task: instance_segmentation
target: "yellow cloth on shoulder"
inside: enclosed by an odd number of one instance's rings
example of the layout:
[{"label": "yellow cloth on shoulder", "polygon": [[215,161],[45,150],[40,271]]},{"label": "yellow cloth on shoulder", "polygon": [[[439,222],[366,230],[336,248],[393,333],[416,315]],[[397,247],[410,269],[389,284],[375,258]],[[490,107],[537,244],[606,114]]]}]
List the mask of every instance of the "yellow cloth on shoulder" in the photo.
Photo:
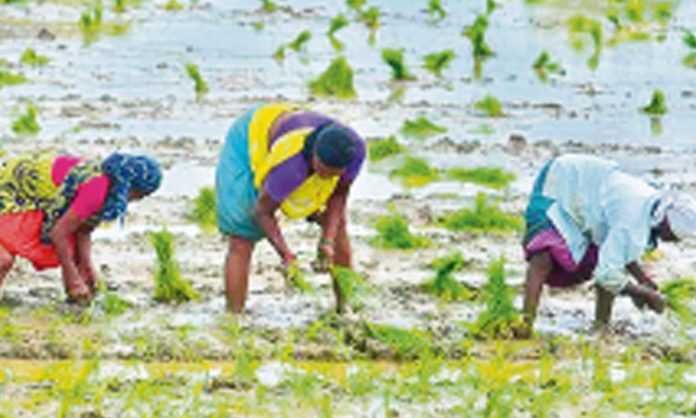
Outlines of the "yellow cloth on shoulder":
[{"label": "yellow cloth on shoulder", "polygon": [[25,212],[42,209],[56,198],[59,190],[52,181],[52,169],[55,157],[52,153],[43,152],[24,155],[6,160],[4,164],[0,169],[0,215]]}]

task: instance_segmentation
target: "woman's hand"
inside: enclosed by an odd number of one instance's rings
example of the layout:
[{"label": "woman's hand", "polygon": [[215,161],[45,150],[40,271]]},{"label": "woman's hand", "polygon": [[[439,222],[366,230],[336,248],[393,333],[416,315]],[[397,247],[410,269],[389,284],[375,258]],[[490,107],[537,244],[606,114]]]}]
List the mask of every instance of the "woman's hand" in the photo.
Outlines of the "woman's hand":
[{"label": "woman's hand", "polygon": [[315,272],[322,273],[328,272],[334,263],[335,252],[334,245],[334,240],[327,238],[322,238],[319,242],[317,250],[317,255],[316,259],[312,263],[312,267]]}]

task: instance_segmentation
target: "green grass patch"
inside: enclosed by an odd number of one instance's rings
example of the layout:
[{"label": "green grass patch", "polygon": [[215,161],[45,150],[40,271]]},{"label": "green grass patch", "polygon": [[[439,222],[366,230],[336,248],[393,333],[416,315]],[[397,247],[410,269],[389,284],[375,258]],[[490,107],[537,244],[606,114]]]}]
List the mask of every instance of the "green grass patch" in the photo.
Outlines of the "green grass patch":
[{"label": "green grass patch", "polygon": [[312,93],[317,96],[330,97],[334,97],[342,99],[350,99],[356,97],[357,94],[353,82],[353,71],[345,57],[336,57],[332,62],[325,72],[315,80],[309,82],[309,87]]},{"label": "green grass patch", "polygon": [[26,48],[23,52],[19,61],[23,64],[37,67],[45,65],[50,61],[48,57],[40,55],[32,48]]},{"label": "green grass patch", "polygon": [[378,217],[375,224],[377,235],[372,241],[372,245],[386,249],[395,249],[406,250],[429,247],[431,244],[430,240],[426,237],[413,234],[410,230],[407,220],[398,213],[394,212],[390,214]]},{"label": "green grass patch", "polygon": [[505,212],[498,208],[498,206],[490,202],[485,194],[481,193],[476,195],[474,209],[464,208],[444,216],[442,224],[446,229],[454,231],[473,232],[482,233],[480,232],[503,233],[521,231],[523,226],[523,221],[520,216]]},{"label": "green grass patch", "polygon": [[681,320],[687,323],[696,323],[696,281],[691,278],[683,278],[666,282],[660,286],[661,293],[666,297],[668,308],[674,312]]},{"label": "green grass patch", "polygon": [[179,266],[174,257],[174,250],[173,236],[165,228],[159,232],[151,233],[150,239],[157,256],[154,279],[155,285],[153,299],[158,302],[165,303],[179,303],[199,299],[199,294],[192,287],[190,283],[181,277],[181,272]]},{"label": "green grass patch", "polygon": [[437,125],[424,116],[420,116],[414,120],[405,120],[400,132],[405,136],[409,138],[419,139],[420,140],[429,138],[436,135],[445,133],[447,132],[447,128],[443,126]]},{"label": "green grass patch", "polygon": [[197,223],[201,229],[208,231],[214,230],[217,226],[216,199],[215,189],[211,187],[204,187],[199,190],[197,197],[193,199],[190,211],[187,217],[190,220]]},{"label": "green grass patch", "polygon": [[368,141],[368,150],[369,160],[373,162],[377,162],[391,156],[397,155],[403,152],[405,148],[397,141],[396,137],[392,135],[387,138],[372,139]]},{"label": "green grass patch", "polygon": [[393,81],[412,81],[417,78],[412,74],[410,72],[404,62],[403,50],[399,49],[382,49],[382,59],[391,69]]},{"label": "green grass patch", "polygon": [[15,74],[1,68],[0,69],[0,89],[7,86],[12,86],[24,83],[27,81],[26,77],[22,74]]},{"label": "green grass patch", "polygon": [[471,332],[476,338],[485,339],[506,339],[514,337],[515,330],[523,325],[522,317],[513,304],[514,291],[505,283],[505,262],[504,257],[490,262],[488,269],[488,280],[482,288],[482,298],[486,306],[485,310],[480,313],[477,319],[471,326]]},{"label": "green grass patch", "polygon": [[508,185],[517,178],[514,174],[497,167],[480,167],[472,169],[458,168],[450,169],[448,172],[448,177],[454,180],[467,183],[473,183],[500,190],[508,186]]},{"label": "green grass patch", "polygon": [[199,99],[203,96],[209,91],[209,87],[203,78],[197,65],[193,63],[186,63],[185,66],[186,72],[189,77],[194,83],[194,90],[196,94],[197,99]]},{"label": "green grass patch", "polygon": [[366,323],[367,332],[368,336],[380,341],[392,350],[396,358],[404,360],[409,360],[416,359],[432,351],[432,340],[429,334],[423,331],[417,330],[407,330],[392,326],[376,324]]},{"label": "green grass patch", "polygon": [[660,90],[654,90],[650,103],[646,106],[639,109],[644,113],[657,116],[666,114],[668,112],[668,108],[666,104],[666,99],[664,93]]},{"label": "green grass patch", "polygon": [[494,97],[490,95],[486,95],[484,98],[478,101],[474,104],[474,108],[483,114],[488,117],[498,117],[503,116],[502,105],[500,101]]},{"label": "green grass patch", "polygon": [[425,159],[408,156],[401,166],[391,171],[390,176],[392,178],[399,178],[404,186],[409,187],[421,187],[431,182],[435,181],[440,177],[437,169],[430,167]]},{"label": "green grass patch", "polygon": [[307,43],[312,38],[312,34],[310,30],[306,30],[298,34],[295,39],[288,44],[289,48],[296,52],[298,52],[304,48]]},{"label": "green grass patch", "polygon": [[423,63],[424,68],[433,74],[437,77],[441,77],[444,70],[449,67],[451,63],[455,58],[455,54],[453,50],[449,49],[440,52],[436,52],[428,54],[423,57]]},{"label": "green grass patch", "polygon": [[447,301],[462,300],[473,300],[476,296],[476,290],[461,283],[453,277],[453,273],[462,269],[465,265],[465,261],[460,253],[455,253],[433,260],[431,266],[435,271],[435,276],[421,285],[421,289],[425,292],[436,296]]},{"label": "green grass patch", "polygon": [[32,103],[28,103],[26,108],[26,112],[18,117],[12,124],[12,131],[19,135],[29,135],[33,136],[37,134],[41,129],[41,128],[37,120],[37,109]]}]

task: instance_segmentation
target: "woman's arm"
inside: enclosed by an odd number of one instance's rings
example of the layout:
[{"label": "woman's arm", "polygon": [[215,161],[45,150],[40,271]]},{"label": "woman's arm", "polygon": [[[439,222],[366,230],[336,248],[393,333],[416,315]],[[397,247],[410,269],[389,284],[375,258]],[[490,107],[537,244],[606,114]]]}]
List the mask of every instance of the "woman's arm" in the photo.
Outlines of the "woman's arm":
[{"label": "woman's arm", "polygon": [[280,205],[264,192],[262,192],[257,201],[254,211],[254,217],[257,222],[276,251],[286,265],[288,265],[294,261],[296,257],[286,244],[284,237],[276,219],[275,214]]},{"label": "woman's arm", "polygon": [[70,245],[70,238],[79,228],[82,222],[78,215],[70,208],[63,216],[59,218],[55,225],[50,232],[50,236],[58,258],[61,264],[63,281],[66,292],[71,298],[79,300],[83,299],[87,299],[91,296],[91,292],[85,281],[81,276],[79,272],[75,261],[76,255]]}]

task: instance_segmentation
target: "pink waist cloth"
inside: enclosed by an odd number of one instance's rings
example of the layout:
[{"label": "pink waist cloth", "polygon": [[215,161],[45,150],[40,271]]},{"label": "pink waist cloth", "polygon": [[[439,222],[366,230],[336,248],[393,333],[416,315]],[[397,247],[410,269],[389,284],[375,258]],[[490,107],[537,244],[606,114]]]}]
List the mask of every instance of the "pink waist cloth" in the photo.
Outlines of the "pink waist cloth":
[{"label": "pink waist cloth", "polygon": [[[100,175],[90,180],[79,186],[71,204],[70,209],[76,213],[82,221],[97,213],[101,210],[108,194],[110,183],[107,175]],[[74,156],[58,156],[54,162],[52,168],[52,180],[56,186],[62,184],[71,169],[83,160]]]},{"label": "pink waist cloth", "polygon": [[543,231],[531,238],[525,247],[525,257],[528,261],[535,254],[546,250],[550,255],[553,261],[554,265],[551,272],[547,278],[546,283],[552,287],[570,287],[581,283],[590,279],[598,260],[598,248],[594,243],[590,245],[579,264],[575,262],[569,249],[564,239],[554,227]]}]

